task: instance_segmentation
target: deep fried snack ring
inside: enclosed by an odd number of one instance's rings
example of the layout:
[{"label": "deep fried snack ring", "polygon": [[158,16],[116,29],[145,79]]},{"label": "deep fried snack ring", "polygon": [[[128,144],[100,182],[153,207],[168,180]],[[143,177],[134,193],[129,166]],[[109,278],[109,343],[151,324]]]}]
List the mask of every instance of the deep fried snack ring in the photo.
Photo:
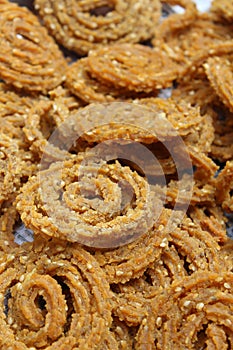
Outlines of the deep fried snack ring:
[{"label": "deep fried snack ring", "polygon": [[232,336],[233,330],[233,316],[232,318],[233,302],[232,290],[233,286],[233,274],[229,272],[223,272],[220,274],[204,271],[182,279],[174,283],[168,291],[159,297],[155,298],[152,304],[152,309],[143,320],[137,336],[137,343],[134,349],[155,349],[155,344],[160,349],[188,349],[203,348],[206,344],[207,348],[226,349],[233,346]]},{"label": "deep fried snack ring", "polygon": [[[113,247],[135,240],[139,235],[144,234],[153,226],[153,222],[161,206],[160,198],[156,198],[154,191],[144,177],[133,171],[128,167],[124,167],[117,161],[110,165],[103,157],[104,150],[102,148],[95,153],[91,150],[73,157],[69,160],[62,162],[55,162],[46,170],[39,172],[37,176],[29,180],[24,187],[18,199],[17,207],[25,224],[37,234],[43,234],[57,237],[74,242],[80,242],[85,245],[97,247]],[[106,145],[106,152],[109,153],[109,145]],[[53,210],[55,201],[57,210]]]},{"label": "deep fried snack ring", "polygon": [[162,288],[166,289],[172,282],[185,276],[190,275],[199,270],[206,270],[216,272],[220,271],[225,265],[224,259],[219,254],[221,247],[213,238],[211,234],[207,231],[203,230],[199,224],[186,217],[183,221],[180,228],[174,229],[169,235],[167,239],[166,244],[159,259],[154,262],[145,273],[148,277],[150,275],[151,285],[157,289]]},{"label": "deep fried snack ring", "polygon": [[217,0],[213,0],[211,4],[211,12],[217,15],[220,21],[228,20],[231,24],[233,21],[233,4],[227,0],[223,0],[219,1]]},{"label": "deep fried snack ring", "polygon": [[122,89],[117,89],[113,86],[109,86],[93,78],[90,73],[90,69],[88,65],[88,58],[84,58],[77,61],[70,66],[67,71],[66,84],[67,88],[75,95],[82,99],[84,101],[88,103],[97,102],[110,102],[114,101],[117,97],[119,98],[122,92]]},{"label": "deep fried snack ring", "polygon": [[25,125],[23,129],[26,138],[31,146],[30,148],[37,156],[39,160],[42,155],[47,144],[47,140],[58,125],[57,126],[56,113],[53,107],[53,103],[50,101],[40,101],[32,107],[27,115]]},{"label": "deep fried snack ring", "polygon": [[217,203],[222,206],[223,209],[231,213],[233,212],[233,197],[232,193],[233,189],[233,161],[228,161],[225,166],[223,170],[221,171],[216,180],[216,195]]},{"label": "deep fried snack ring", "polygon": [[220,98],[223,103],[233,112],[233,105],[232,101],[233,95],[232,83],[233,75],[233,66],[232,68],[233,63],[232,61],[233,57],[231,56],[227,57],[223,56],[224,57],[210,57],[204,65],[208,77],[212,86],[217,94]]},{"label": "deep fried snack ring", "polygon": [[188,145],[192,145],[199,148],[199,150],[205,153],[209,152],[214,138],[214,130],[212,124],[212,120],[210,116],[204,116],[200,115],[199,108],[192,107],[188,102],[182,100],[178,102],[172,98],[166,99],[156,98],[150,97],[152,98],[147,98],[137,99],[132,102],[138,104],[145,105],[152,110],[157,114],[163,114],[166,119],[172,124],[175,129],[183,139]]},{"label": "deep fried snack ring", "polygon": [[58,3],[50,0],[35,0],[35,6],[43,20],[44,24],[59,43],[65,47],[82,55],[86,54],[92,49],[113,44],[117,42],[129,42],[136,43],[151,38],[154,31],[154,27],[158,21],[160,16],[160,1],[156,0],[131,0],[123,1],[119,0],[115,1],[98,0],[94,2],[89,0],[78,2],[67,0],[63,0]]},{"label": "deep fried snack ring", "polygon": [[125,284],[118,284],[114,289],[118,291],[115,294],[115,300],[114,313],[123,320],[130,326],[135,326],[140,324],[149,311],[148,307],[150,300],[159,295],[163,290],[166,291],[169,286],[175,281],[179,280],[198,271],[202,270],[218,272],[225,268],[225,262],[224,257],[221,257],[220,252],[221,247],[217,242],[213,240],[212,235],[208,232],[203,230],[198,223],[194,222],[188,218],[184,218],[181,228],[177,228],[164,239],[161,245],[163,248],[161,254],[152,263],[148,264],[147,268],[139,279],[132,279]]},{"label": "deep fried snack ring", "polygon": [[12,85],[18,89],[33,92],[39,92],[46,93],[60,84],[64,79],[67,64],[62,54],[53,40],[47,33],[46,29],[41,26],[38,20],[28,9],[20,7],[10,2],[4,2],[0,8],[0,44],[1,48],[0,57],[0,77],[8,84]]},{"label": "deep fried snack ring", "polygon": [[181,72],[180,79],[190,80],[190,74],[194,73],[196,68],[200,67],[208,57],[226,54],[232,52],[233,45],[232,40],[232,26],[228,25],[228,26],[221,23],[216,23],[210,14],[204,13],[206,14],[200,14],[196,20],[190,25],[181,30],[176,31],[172,30],[169,31],[164,38],[155,38],[153,42],[155,48],[157,47],[166,52],[169,57],[181,65],[188,65]]},{"label": "deep fried snack ring", "polygon": [[98,80],[108,84],[112,84],[118,88],[126,88],[133,91],[140,92],[142,91],[147,92],[157,91],[155,90],[171,86],[173,81],[179,76],[180,67],[162,51],[159,49],[152,49],[152,48],[137,44],[119,44],[110,47],[106,47],[90,52],[88,59],[91,75],[97,78]]},{"label": "deep fried snack ring", "polygon": [[[70,246],[58,241],[46,241],[38,240],[33,243],[17,249],[10,254],[1,253],[1,268],[0,272],[1,286],[1,297],[2,307],[0,311],[0,322],[1,326],[0,337],[0,345],[3,350],[13,347],[19,349],[41,349],[63,349],[70,350],[75,348],[84,349],[93,348],[93,343],[98,350],[111,324],[111,293],[103,273],[95,259],[87,252],[77,245]],[[3,301],[5,297],[5,308]]]}]

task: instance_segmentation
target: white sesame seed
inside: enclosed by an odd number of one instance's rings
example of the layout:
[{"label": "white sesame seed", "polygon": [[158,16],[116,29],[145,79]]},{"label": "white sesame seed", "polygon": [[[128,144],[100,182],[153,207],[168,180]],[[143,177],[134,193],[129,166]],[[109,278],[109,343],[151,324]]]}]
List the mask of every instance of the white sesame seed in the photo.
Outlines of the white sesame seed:
[{"label": "white sesame seed", "polygon": [[93,268],[92,264],[88,263],[87,265],[87,269],[90,270]]},{"label": "white sesame seed", "polygon": [[204,304],[205,303],[201,302],[196,305],[196,309],[199,310],[199,311],[203,309],[204,305]]},{"label": "white sesame seed", "polygon": [[119,270],[116,271],[116,276],[121,276],[125,273],[123,271]]},{"label": "white sesame seed", "polygon": [[191,301],[190,300],[186,300],[183,305],[184,307],[188,307],[190,305]]},{"label": "white sesame seed", "polygon": [[19,279],[20,282],[23,282],[25,277],[24,275],[21,275]]},{"label": "white sesame seed", "polygon": [[8,320],[8,324],[11,325],[12,325],[14,321],[12,317],[9,317]]},{"label": "white sesame seed", "polygon": [[231,287],[229,283],[224,283],[224,287],[227,289],[231,289]]},{"label": "white sesame seed", "polygon": [[156,320],[156,325],[159,327],[161,327],[162,323],[162,318],[160,317],[159,316]]}]

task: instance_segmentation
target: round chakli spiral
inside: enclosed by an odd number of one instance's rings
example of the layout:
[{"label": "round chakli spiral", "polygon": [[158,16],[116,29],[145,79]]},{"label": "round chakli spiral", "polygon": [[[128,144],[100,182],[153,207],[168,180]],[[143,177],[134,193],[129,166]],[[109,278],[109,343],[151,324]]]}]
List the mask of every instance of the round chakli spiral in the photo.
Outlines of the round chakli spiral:
[{"label": "round chakli spiral", "polygon": [[154,39],[153,43],[155,47],[160,47],[160,50],[164,50],[167,54],[167,55],[180,64],[187,64],[188,67],[182,71],[181,78],[187,81],[190,80],[190,73],[193,77],[193,73],[197,70],[193,67],[199,67],[211,56],[223,55],[232,52],[232,26],[216,22],[215,23],[213,16],[205,13],[198,15],[194,22],[180,30],[174,30],[172,27],[170,31],[166,29],[164,37],[162,32],[161,38],[157,35]]},{"label": "round chakli spiral", "polygon": [[10,254],[0,254],[1,264],[0,278],[1,282],[0,293],[1,298],[0,321],[0,345],[2,350],[17,349],[67,349],[100,349],[99,345],[103,342],[111,325],[111,294],[103,273],[95,259],[87,252],[76,245],[70,246],[54,241],[48,242],[37,241],[22,248],[18,248]]},{"label": "round chakli spiral", "polygon": [[15,4],[8,2],[3,2],[0,7],[0,44],[1,48],[0,57],[0,78],[9,84],[19,89],[24,89],[25,91],[46,93],[60,84],[65,78],[65,72],[67,64],[61,52],[53,40],[48,34],[46,29],[41,26],[38,20],[28,9],[20,7]]},{"label": "round chakli spiral", "polygon": [[87,62],[90,68],[90,74],[98,80],[108,84],[111,84],[119,88],[125,87],[129,90],[139,92],[155,92],[159,89],[171,86],[173,81],[179,76],[180,66],[161,50],[158,48],[153,49],[143,45],[126,43],[128,44],[117,44],[110,47],[104,47],[94,51],[91,51]]},{"label": "round chakli spiral", "polygon": [[87,0],[83,1],[63,0],[58,2],[49,0],[35,0],[35,8],[39,13],[42,18],[44,24],[59,43],[65,47],[78,53],[84,55],[88,53],[90,49],[94,49],[100,46],[106,45],[110,45],[117,42],[132,42],[134,43],[149,39],[154,34],[154,27],[159,19],[161,6],[159,0],[129,0],[125,1],[119,0],[110,0],[112,1],[100,0],[95,1]]},{"label": "round chakli spiral", "polygon": [[233,297],[232,293],[233,283],[233,274],[225,271],[220,274],[205,271],[196,273],[190,277],[186,277],[179,281],[174,283],[168,291],[160,296],[156,296],[152,302],[151,310],[143,320],[137,335],[137,344],[135,349],[139,350],[146,349],[200,349],[204,348],[211,349],[231,349],[233,345]]},{"label": "round chakli spiral", "polygon": [[[161,206],[161,201],[144,177],[126,166],[122,166],[117,160],[112,163],[108,163],[107,158],[103,160],[104,150],[102,146],[98,151],[97,147],[92,151],[81,152],[67,161],[54,163],[46,170],[42,171],[35,177],[28,181],[18,199],[17,207],[25,224],[37,234],[43,233],[50,236],[54,236],[74,242],[80,242],[85,245],[99,247],[115,247],[136,239],[139,235],[144,234],[150,229],[160,212]],[[112,158],[114,148],[107,143],[104,148],[108,154],[110,148]]]}]

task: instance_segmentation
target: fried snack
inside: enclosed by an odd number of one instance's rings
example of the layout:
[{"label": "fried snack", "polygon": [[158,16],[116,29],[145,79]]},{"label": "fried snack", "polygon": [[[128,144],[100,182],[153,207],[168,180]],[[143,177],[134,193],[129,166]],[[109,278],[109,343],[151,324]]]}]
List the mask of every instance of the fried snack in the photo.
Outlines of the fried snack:
[{"label": "fried snack", "polygon": [[[201,115],[208,119],[212,125],[212,132],[214,129],[214,139],[211,137],[209,144],[209,149],[212,159],[217,160],[221,163],[231,159],[233,156],[233,147],[232,143],[233,131],[233,121],[232,114],[220,100],[206,76],[205,71],[201,67],[192,77],[192,79],[179,82],[178,86],[172,91],[172,98],[180,103],[185,101],[193,106],[199,107]],[[209,135],[205,138],[209,139]]]},{"label": "fried snack", "polygon": [[214,138],[214,130],[212,124],[212,120],[210,116],[201,116],[198,108],[191,107],[189,103],[187,103],[183,100],[178,102],[173,99],[149,98],[142,99],[137,99],[133,101],[133,103],[145,105],[152,110],[157,114],[163,115],[172,125],[181,137],[182,137],[186,144],[195,146],[201,151],[205,153],[209,152]]},{"label": "fried snack", "polygon": [[[83,106],[82,102],[69,93],[69,91],[65,89],[60,86],[54,90],[50,91],[50,98],[45,100],[40,100],[32,106],[30,110],[29,110],[25,119],[25,126],[23,127],[23,131],[28,142],[30,146],[30,150],[36,155],[37,159],[40,160],[46,149],[49,149],[49,139],[55,130],[70,117],[71,113],[75,113]],[[59,157],[58,149],[53,148],[50,144],[51,150],[51,157],[53,151],[53,160]],[[66,153],[60,150],[60,158]]]},{"label": "fried snack", "polygon": [[226,106],[221,103],[216,103],[218,104],[213,106],[214,111],[211,111],[211,116],[213,121],[213,125],[215,130],[215,137],[213,143],[211,147],[211,152],[212,158],[219,160],[222,163],[233,158],[233,146],[232,142],[233,132],[233,114],[228,110]]},{"label": "fried snack", "polygon": [[49,91],[49,100],[52,102],[53,106],[53,116],[57,125],[59,125],[67,119],[70,115],[70,113],[75,112],[79,109],[85,105],[82,100],[79,99],[75,96],[71,94],[69,90],[61,86],[59,86],[53,90]]},{"label": "fried snack", "polygon": [[63,0],[58,3],[48,0],[35,0],[35,7],[42,19],[44,24],[55,39],[63,46],[81,55],[85,55],[91,50],[103,46],[108,46],[120,42],[130,42],[135,43],[146,40],[152,37],[154,31],[154,27],[157,23],[161,14],[160,10],[161,8],[160,1],[156,0],[110,1],[105,0],[76,2],[71,3],[67,0]]},{"label": "fried snack", "polygon": [[[135,287],[131,292],[127,290],[127,286],[124,285],[126,291],[119,293],[115,295],[115,305],[113,309],[113,313],[121,320],[130,327],[136,327],[141,324],[142,320],[147,314],[149,309],[148,304],[149,306],[149,301],[142,292],[139,292]],[[146,288],[143,292],[147,294]],[[131,286],[137,287],[137,284]]]},{"label": "fried snack", "polygon": [[16,209],[14,205],[12,205],[11,201],[7,201],[1,206],[0,215],[0,251],[3,251],[9,253],[18,246],[15,242],[14,237],[14,231],[15,225],[17,221],[19,218],[19,216]]},{"label": "fried snack", "polygon": [[93,254],[97,260],[104,271],[110,284],[115,283],[125,283],[130,280],[136,278],[140,277],[152,262],[158,259],[161,253],[162,248],[165,237],[165,233],[161,231],[160,223],[156,223],[156,226],[145,235],[141,237],[137,240],[125,246],[117,248],[113,250],[105,251],[97,251]]},{"label": "fried snack", "polygon": [[228,345],[232,347],[233,318],[232,317],[233,299],[232,294],[233,278],[233,274],[222,271],[221,275],[206,271],[196,273],[190,277],[186,277],[179,281],[175,282],[167,292],[153,300],[151,310],[142,322],[137,337],[136,349],[155,348],[155,344],[160,349],[188,349],[201,348],[205,346],[208,348],[227,349]]},{"label": "fried snack", "polygon": [[172,90],[171,98],[179,102],[183,102],[184,101],[188,103],[192,106],[199,107],[201,115],[208,115],[208,107],[214,103],[218,99],[217,96],[206,77],[202,75],[196,75],[193,79],[185,82],[180,82],[176,88]]},{"label": "fried snack", "polygon": [[40,159],[43,154],[44,150],[47,145],[47,140],[51,135],[58,125],[57,124],[56,116],[56,112],[54,112],[53,103],[50,101],[40,101],[31,108],[26,118],[26,122],[23,131],[27,140],[31,145],[30,150]]},{"label": "fried snack", "polygon": [[175,13],[171,14],[160,23],[156,28],[155,33],[155,37],[166,38],[167,34],[169,34],[169,31],[175,31],[183,29],[188,26],[192,24],[196,19],[198,15],[198,13],[196,5],[192,0],[161,0],[162,4],[167,4],[172,6],[177,5],[185,9],[185,10],[184,14],[179,14]]},{"label": "fried snack", "polygon": [[199,223],[196,222],[185,216],[180,228],[176,228],[171,232],[170,232],[165,246],[159,259],[149,266],[149,268],[146,272],[146,276],[150,276],[151,285],[158,289],[167,288],[172,282],[185,276],[190,275],[199,270],[205,270],[219,272],[225,265],[223,257],[219,254],[221,247],[213,238],[211,234],[205,230],[203,230]]},{"label": "fried snack", "polygon": [[226,20],[227,22],[228,20],[230,24],[231,23],[233,22],[233,5],[231,1],[225,0],[217,1],[219,0],[213,0],[211,4],[211,12],[217,15],[219,20],[223,22]]},{"label": "fried snack", "polygon": [[120,98],[123,89],[119,89],[109,85],[109,86],[99,81],[91,76],[90,69],[88,65],[88,58],[84,58],[75,62],[69,67],[67,71],[66,84],[67,88],[75,95],[87,103],[98,102],[113,102],[116,98]]},{"label": "fried snack", "polygon": [[233,95],[233,91],[231,86],[233,77],[232,66],[232,56],[224,57],[210,57],[204,65],[208,77],[212,86],[217,94],[220,98],[223,103],[233,112],[233,105],[232,101]]},{"label": "fried snack", "polygon": [[159,89],[172,86],[172,82],[179,76],[180,67],[162,51],[159,49],[152,49],[152,48],[137,44],[119,44],[110,47],[106,47],[90,52],[88,58],[88,62],[91,74],[94,77],[98,80],[104,83],[113,85],[119,89],[126,88],[131,91],[142,92],[153,92]]},{"label": "fried snack", "polygon": [[186,276],[191,275],[195,272],[202,270],[218,272],[225,268],[225,257],[220,255],[221,246],[214,240],[212,235],[201,227],[199,223],[194,221],[185,216],[180,228],[176,228],[167,235],[161,244],[162,248],[161,255],[147,266],[147,268],[139,279],[131,279],[128,283],[114,285],[113,290],[115,294],[115,305],[113,309],[114,314],[124,321],[130,326],[136,326],[140,324],[145,316],[150,312],[149,308],[150,302],[155,297],[159,298],[161,293],[166,291],[169,286],[175,281],[182,279]]},{"label": "fried snack", "polygon": [[111,102],[113,103],[96,104],[92,104],[83,109],[78,113],[72,114],[67,123],[67,129],[76,132],[77,137],[81,138],[90,144],[100,143],[109,140],[117,140],[121,139],[139,142],[145,144],[150,144],[158,142],[169,141],[176,139],[179,135],[178,133],[171,123],[167,122],[166,115],[163,114],[163,109],[158,106],[157,110],[153,110],[148,104],[149,109],[146,105],[141,106],[135,103],[121,102]]},{"label": "fried snack", "polygon": [[[1,261],[1,290],[2,306],[0,320],[1,325],[0,336],[0,345],[2,350],[11,348],[24,349],[32,347],[36,349],[72,349],[76,348],[83,349],[93,348],[93,343],[98,350],[111,324],[111,294],[103,273],[95,259],[87,252],[77,245],[70,246],[61,242],[52,240],[51,242],[38,240],[33,243],[17,249],[9,255],[2,253],[0,257]],[[3,301],[6,297],[4,306]]]},{"label": "fried snack", "polygon": [[189,26],[184,27],[182,30],[174,30],[166,31],[166,37],[156,37],[153,41],[153,45],[166,53],[168,57],[169,57],[184,67],[179,78],[185,80],[190,81],[190,77],[210,56],[214,56],[226,54],[232,52],[233,47],[232,44],[232,26],[215,22],[213,17],[209,14],[199,14],[198,18]]},{"label": "fried snack", "polygon": [[22,130],[25,125],[25,118],[29,111],[36,102],[36,98],[22,94],[10,89],[6,84],[0,82],[0,131],[4,134],[13,139],[17,144],[20,149],[28,150],[28,145]]},{"label": "fried snack", "polygon": [[221,253],[223,256],[224,257],[227,269],[232,272],[233,270],[233,240],[230,238],[228,238],[228,239],[222,247],[221,252]]},{"label": "fried snack", "polygon": [[[123,322],[118,319],[119,318],[114,317],[113,320],[113,322],[111,328],[111,332],[113,333],[118,345],[117,349],[120,350],[131,350],[133,347],[135,331],[134,329],[127,327],[127,325]],[[110,349],[109,346],[106,350]]]},{"label": "fried snack", "polygon": [[216,199],[218,204],[226,211],[232,213],[233,211],[233,197],[232,193],[233,189],[233,161],[228,161],[225,166],[223,170],[221,171],[216,180]]},{"label": "fried snack", "polygon": [[[217,242],[222,243],[226,242],[227,238],[226,223],[227,220],[222,209],[218,206],[213,204],[206,206],[202,207],[194,206],[189,208],[189,214],[193,221],[199,224],[203,230],[208,231]],[[214,200],[211,202],[214,203]]]},{"label": "fried snack", "polygon": [[22,183],[22,178],[30,176],[35,168],[29,159],[27,159],[27,154],[19,149],[18,145],[9,137],[7,135],[1,134],[0,141],[0,167],[1,171],[0,188],[0,207],[3,205],[4,201],[12,201],[15,197]]},{"label": "fried snack", "polygon": [[[88,246],[101,247],[113,247],[135,240],[139,235],[144,234],[153,226],[153,222],[161,207],[160,197],[156,200],[156,195],[146,180],[128,167],[123,167],[118,161],[108,164],[107,161],[109,149],[112,158],[111,146],[106,145],[106,158],[104,158],[104,151],[101,147],[99,152],[89,151],[77,155],[66,161],[53,163],[48,170],[40,171],[37,176],[28,181],[18,199],[17,207],[25,224],[37,234],[41,233],[74,242],[80,242]],[[57,210],[54,211],[54,204]]]},{"label": "fried snack", "polygon": [[38,20],[28,9],[20,7],[13,3],[4,1],[1,5],[0,10],[0,44],[1,48],[0,57],[0,78],[4,80],[7,84],[11,85],[18,89],[33,92],[39,92],[46,93],[60,84],[65,78],[65,73],[67,64],[62,54],[53,40],[47,33],[46,29],[41,26]]}]

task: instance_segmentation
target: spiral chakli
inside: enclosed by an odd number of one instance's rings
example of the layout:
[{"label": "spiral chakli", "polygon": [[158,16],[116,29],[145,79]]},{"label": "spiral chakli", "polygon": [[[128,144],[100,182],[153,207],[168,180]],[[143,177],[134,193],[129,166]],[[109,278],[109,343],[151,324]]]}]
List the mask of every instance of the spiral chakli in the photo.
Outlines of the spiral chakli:
[{"label": "spiral chakli", "polygon": [[207,59],[212,56],[216,56],[226,54],[232,52],[232,26],[216,22],[210,14],[205,13],[203,14],[198,14],[197,18],[189,25],[180,30],[166,29],[166,35],[163,37],[156,37],[153,43],[155,47],[159,46],[162,49],[166,51],[167,55],[180,64],[187,64],[188,70],[184,69],[181,75],[183,79],[188,81],[195,71],[194,67],[200,67],[205,61]]},{"label": "spiral chakli", "polygon": [[167,292],[152,301],[152,309],[143,320],[137,336],[137,344],[135,348],[138,350],[147,349],[199,349],[203,348],[212,349],[231,349],[233,345],[233,319],[232,315],[233,307],[233,298],[232,294],[233,282],[233,274],[225,271],[220,274],[205,271],[196,273],[190,277],[185,277],[180,281],[176,281]]},{"label": "spiral chakli", "polygon": [[172,81],[178,77],[180,72],[180,66],[161,50],[158,48],[152,48],[137,44],[117,44],[110,47],[105,47],[91,51],[88,57],[88,62],[91,74],[93,76],[98,80],[102,81],[106,84],[111,84],[119,88],[124,87],[131,91],[142,92],[154,92],[158,89],[169,87],[172,85]]},{"label": "spiral chakli", "polygon": [[117,42],[139,42],[150,38],[154,32],[154,27],[158,21],[160,16],[160,1],[156,0],[129,0],[125,1],[119,0],[113,0],[109,1],[103,0],[92,1],[88,0],[82,1],[64,0],[57,2],[49,0],[35,0],[35,7],[42,19],[44,24],[59,43],[65,47],[82,55],[88,54],[89,50],[94,49],[100,46],[113,44]]},{"label": "spiral chakli", "polygon": [[60,84],[65,78],[66,62],[62,54],[53,40],[48,34],[45,28],[41,26],[38,20],[30,11],[25,8],[20,7],[12,3],[4,1],[0,7],[0,44],[1,48],[0,57],[0,77],[8,84],[12,85],[18,89],[33,92],[39,92],[46,93]]},{"label": "spiral chakli", "polygon": [[100,80],[95,79],[91,74],[91,70],[88,64],[90,58],[86,57],[78,60],[71,65],[67,70],[66,86],[72,93],[87,103],[104,102],[111,102],[115,100],[123,100],[130,96],[130,91],[125,88],[116,87],[112,84],[108,84]]},{"label": "spiral chakli", "polygon": [[38,234],[42,233],[71,241],[77,241],[89,246],[106,247],[113,247],[134,240],[141,234],[146,233],[153,224],[154,217],[159,214],[160,198],[156,198],[148,183],[144,178],[128,167],[121,165],[117,160],[112,164],[100,159],[100,154],[80,153],[72,159],[64,162],[54,162],[49,169],[41,172],[35,177],[30,179],[25,186],[22,193],[19,197],[17,207],[25,224]]},{"label": "spiral chakli", "polygon": [[1,282],[0,339],[1,349],[6,350],[11,348],[18,349],[82,349],[102,349],[100,345],[107,337],[108,331],[111,325],[111,294],[103,273],[95,259],[87,252],[76,245],[70,246],[54,241],[48,242],[37,240],[37,242],[27,245],[23,248],[19,248],[9,254],[0,253],[1,265],[0,278]]},{"label": "spiral chakli", "polygon": [[[153,298],[164,292],[176,281],[181,280],[186,276],[190,276],[194,274],[198,271],[210,271],[220,273],[226,266],[224,258],[221,254],[221,245],[216,242],[211,234],[201,228],[201,226],[188,218],[184,218],[180,228],[175,228],[168,235],[164,234],[160,247],[161,250],[154,260],[149,261],[146,267],[140,275],[139,279],[137,275],[133,274],[126,284],[124,278],[121,284],[114,289],[116,306],[114,308],[114,312],[120,319],[125,321],[129,325],[139,325],[148,312],[148,306]],[[107,273],[113,267],[117,260],[113,260],[114,256],[113,252],[102,253],[102,260],[98,255],[96,256],[101,265],[108,255],[113,258],[109,261],[111,265],[103,267]],[[160,220],[159,227],[161,231],[166,231],[166,216],[169,217],[169,211],[167,208],[163,213],[163,220]]]}]

